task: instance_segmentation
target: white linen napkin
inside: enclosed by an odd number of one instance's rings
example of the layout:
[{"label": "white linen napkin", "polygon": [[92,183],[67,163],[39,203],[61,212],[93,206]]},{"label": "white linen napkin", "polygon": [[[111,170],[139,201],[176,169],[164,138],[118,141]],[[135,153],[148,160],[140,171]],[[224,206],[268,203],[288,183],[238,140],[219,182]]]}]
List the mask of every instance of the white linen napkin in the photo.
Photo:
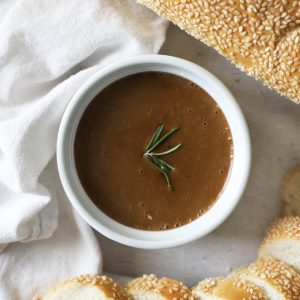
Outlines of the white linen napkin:
[{"label": "white linen napkin", "polygon": [[98,245],[89,227],[72,211],[59,183],[54,156],[56,144],[56,138],[60,120],[70,98],[83,82],[101,67],[118,59],[139,54],[157,53],[164,40],[167,23],[145,8],[130,0],[1,0],[0,5],[0,250],[4,251],[0,255],[0,299],[28,299],[36,292],[40,292],[60,279],[86,272],[97,272],[101,263]]}]

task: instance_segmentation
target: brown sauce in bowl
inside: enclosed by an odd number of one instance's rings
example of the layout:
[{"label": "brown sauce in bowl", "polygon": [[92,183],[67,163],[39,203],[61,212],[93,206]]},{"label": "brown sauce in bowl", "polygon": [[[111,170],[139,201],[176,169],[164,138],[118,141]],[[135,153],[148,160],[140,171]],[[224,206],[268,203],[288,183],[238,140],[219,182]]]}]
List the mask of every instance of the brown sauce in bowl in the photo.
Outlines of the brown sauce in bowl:
[{"label": "brown sauce in bowl", "polygon": [[[160,230],[171,229],[191,222],[209,210],[221,194],[229,174],[232,160],[233,148],[230,128],[223,113],[211,96],[197,85],[181,77],[166,73],[152,72],[145,72],[122,78],[102,90],[88,106],[81,119],[76,133],[74,151],[77,172],[84,190],[99,209],[116,221],[128,226],[145,230]],[[161,123],[165,124],[164,135],[172,128],[180,126],[180,129],[155,150],[162,151],[182,142],[180,149],[162,158],[175,167],[170,173],[173,191],[169,190],[163,175],[143,157],[144,150],[156,129]]]}]

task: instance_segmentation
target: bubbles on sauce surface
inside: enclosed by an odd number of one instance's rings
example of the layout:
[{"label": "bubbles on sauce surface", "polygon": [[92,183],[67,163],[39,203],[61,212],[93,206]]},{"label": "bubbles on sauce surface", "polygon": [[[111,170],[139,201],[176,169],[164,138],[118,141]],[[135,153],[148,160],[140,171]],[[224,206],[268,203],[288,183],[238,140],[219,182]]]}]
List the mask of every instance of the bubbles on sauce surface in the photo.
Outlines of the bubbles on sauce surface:
[{"label": "bubbles on sauce surface", "polygon": [[147,211],[144,211],[144,218],[150,220],[150,221],[153,220],[153,217],[151,213]]},{"label": "bubbles on sauce surface", "polygon": [[[183,221],[182,217],[178,217],[176,222],[172,224],[167,223],[163,223],[159,225],[159,227],[154,230],[161,230],[159,231],[166,230],[167,230],[180,227],[184,225],[192,222],[197,218],[203,215],[204,211],[202,210],[200,210],[196,215],[195,217],[191,217],[183,222]],[[149,226],[138,226],[137,228],[144,230],[152,230],[154,229]],[[149,213],[145,214],[145,218],[149,220],[150,221],[152,221],[153,218]],[[161,213],[159,212],[158,212],[159,214]]]},{"label": "bubbles on sauce surface", "polygon": [[160,72],[157,74],[161,77],[164,77],[168,75],[167,73]]},{"label": "bubbles on sauce surface", "polygon": [[170,228],[171,227],[167,224],[161,224],[159,229],[162,230],[166,230]]},{"label": "bubbles on sauce surface", "polygon": [[203,89],[198,85],[195,83],[191,81],[190,82],[190,86],[194,88],[201,89],[199,90]]},{"label": "bubbles on sauce surface", "polygon": [[197,217],[199,217],[203,214],[203,210],[201,210],[197,213]]}]

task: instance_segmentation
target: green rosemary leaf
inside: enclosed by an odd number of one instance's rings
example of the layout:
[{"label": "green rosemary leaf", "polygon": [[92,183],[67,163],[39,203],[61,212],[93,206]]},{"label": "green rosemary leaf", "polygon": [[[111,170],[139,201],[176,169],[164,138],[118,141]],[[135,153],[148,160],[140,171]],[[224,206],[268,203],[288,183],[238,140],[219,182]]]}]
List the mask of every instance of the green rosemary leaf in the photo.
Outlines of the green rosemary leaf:
[{"label": "green rosemary leaf", "polygon": [[173,189],[170,179],[169,174],[165,172],[162,172],[165,177],[165,178],[167,182],[168,187],[171,192],[173,191]]},{"label": "green rosemary leaf", "polygon": [[156,153],[157,152],[152,152],[152,155],[155,156],[162,156],[173,153],[174,152],[182,146],[182,144],[179,144],[177,145],[172,148],[165,151]]},{"label": "green rosemary leaf", "polygon": [[160,136],[164,128],[164,124],[160,124],[157,129],[153,135],[149,143],[146,148],[145,153],[144,151],[143,157],[162,173],[166,180],[168,187],[170,191],[173,191],[173,189],[170,178],[170,172],[175,169],[172,165],[165,161],[158,157],[163,156],[172,153],[182,146],[182,144],[179,144],[168,150],[156,153],[152,151],[161,144],[173,134],[180,129],[179,127],[175,128],[174,128],[162,137],[160,139]]},{"label": "green rosemary leaf", "polygon": [[158,164],[166,168],[166,171],[170,172],[170,171],[174,170],[174,167],[172,165],[165,161],[161,159],[154,156],[152,156],[152,159],[158,163],[156,164]]},{"label": "green rosemary leaf", "polygon": [[164,124],[160,124],[157,129],[155,133],[153,135],[150,141],[145,150],[145,151],[149,151],[148,150],[159,138],[164,128]]},{"label": "green rosemary leaf", "polygon": [[144,158],[149,162],[161,172],[162,172],[162,169],[160,164],[155,160],[151,158],[147,157]]},{"label": "green rosemary leaf", "polygon": [[165,168],[166,167],[164,167],[157,162],[157,161],[153,159],[147,158],[148,161],[153,164],[153,166],[157,168],[164,176],[166,180],[168,187],[170,191],[174,191],[173,190],[170,179],[169,174],[168,170],[167,172]]},{"label": "green rosemary leaf", "polygon": [[164,176],[166,180],[168,187],[170,191],[174,191],[173,190],[171,182],[169,175],[169,173],[164,166],[160,165],[155,159],[149,159],[149,161],[151,161],[155,167],[159,169],[159,170]]},{"label": "green rosemary leaf", "polygon": [[173,134],[180,129],[180,127],[176,127],[178,128],[175,128],[171,130],[161,138],[148,149],[147,152],[151,152],[153,150],[161,144]]}]

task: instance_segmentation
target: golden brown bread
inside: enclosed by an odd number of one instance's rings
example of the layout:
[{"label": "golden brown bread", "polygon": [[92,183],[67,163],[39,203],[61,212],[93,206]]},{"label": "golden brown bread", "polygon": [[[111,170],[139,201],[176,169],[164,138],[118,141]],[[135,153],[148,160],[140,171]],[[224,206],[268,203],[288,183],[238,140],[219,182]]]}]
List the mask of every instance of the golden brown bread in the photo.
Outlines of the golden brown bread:
[{"label": "golden brown bread", "polygon": [[106,276],[92,275],[86,274],[88,275],[82,275],[69,279],[53,288],[45,297],[41,298],[37,297],[33,299],[48,300],[86,300],[90,299],[101,300],[129,300],[130,298],[127,294],[123,288],[116,283],[110,278]]},{"label": "golden brown bread", "polygon": [[144,275],[133,280],[127,283],[125,289],[130,296],[131,296],[133,300],[153,299],[162,300],[194,300],[194,297],[190,289],[188,288],[180,282],[176,280],[164,277],[163,278],[159,278],[153,274],[149,275]]},{"label": "golden brown bread", "polygon": [[136,0],[141,4],[145,5],[160,15],[171,21],[185,31],[206,44],[213,47],[232,62],[249,74],[260,80],[266,85],[300,104],[300,0],[294,0]]},{"label": "golden brown bread", "polygon": [[200,282],[197,286],[192,289],[195,296],[201,299],[209,299],[216,300],[214,299],[223,300],[239,300],[243,299],[248,300],[267,300],[263,293],[261,289],[255,285],[239,278],[228,278],[224,279],[219,277],[213,278],[206,279]]},{"label": "golden brown bread", "polygon": [[260,247],[258,254],[259,254],[259,257],[271,257],[275,259],[279,260],[291,266],[300,274],[300,217],[285,217],[274,222],[267,232],[266,236]]},{"label": "golden brown bread", "polygon": [[296,216],[294,217],[290,216],[292,217],[287,217],[278,219],[274,222],[268,230],[264,239],[261,246],[262,247],[266,244],[271,242],[272,241],[280,240],[288,238],[292,240],[299,240],[300,242],[300,217]]},{"label": "golden brown bread", "polygon": [[270,258],[261,258],[252,263],[244,268],[239,269],[233,273],[233,277],[234,276],[252,283],[261,288],[268,298],[273,299],[300,300],[300,275],[290,266],[280,261]]}]

